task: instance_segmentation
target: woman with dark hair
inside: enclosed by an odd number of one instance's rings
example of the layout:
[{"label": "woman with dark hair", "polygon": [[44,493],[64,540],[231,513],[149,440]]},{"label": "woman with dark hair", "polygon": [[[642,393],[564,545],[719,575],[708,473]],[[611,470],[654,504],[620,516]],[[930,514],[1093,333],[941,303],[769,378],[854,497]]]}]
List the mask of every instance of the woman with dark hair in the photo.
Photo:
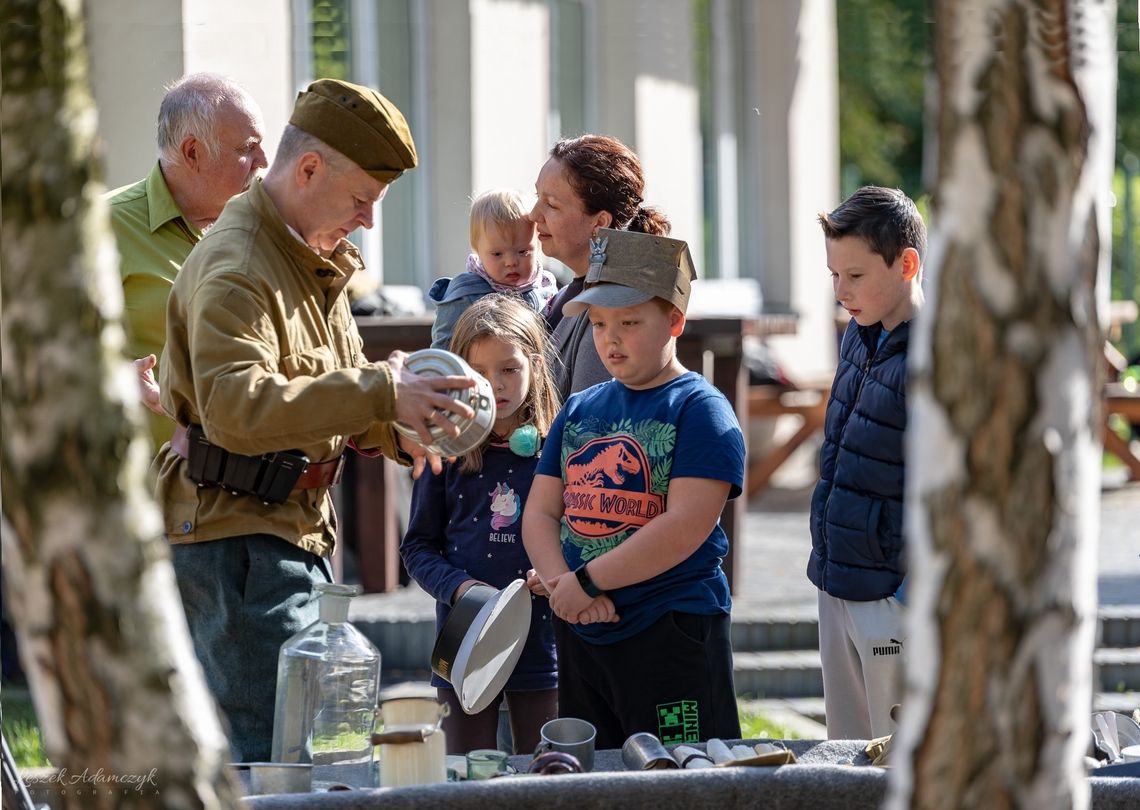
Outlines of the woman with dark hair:
[{"label": "woman with dark hair", "polygon": [[590,240],[599,228],[621,229],[667,236],[671,226],[664,214],[654,208],[643,206],[644,178],[640,161],[634,152],[616,138],[593,134],[562,140],[555,144],[536,181],[537,201],[531,213],[544,254],[560,261],[574,273],[574,279],[548,305],[545,315],[553,331],[552,344],[555,355],[562,362],[555,379],[562,398],[611,378],[595,351],[587,314],[563,318],[562,305],[581,292],[589,264]]}]

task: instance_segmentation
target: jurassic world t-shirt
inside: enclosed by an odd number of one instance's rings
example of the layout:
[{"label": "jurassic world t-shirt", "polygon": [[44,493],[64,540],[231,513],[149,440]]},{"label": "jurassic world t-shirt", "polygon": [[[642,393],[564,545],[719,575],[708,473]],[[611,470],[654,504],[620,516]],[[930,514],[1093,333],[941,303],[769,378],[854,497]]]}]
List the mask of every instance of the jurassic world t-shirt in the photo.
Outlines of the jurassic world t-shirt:
[{"label": "jurassic world t-shirt", "polygon": [[[633,390],[616,381],[600,384],[571,397],[551,427],[536,473],[562,478],[564,489],[560,541],[565,561],[572,570],[618,546],[635,531],[668,508],[666,496],[671,478],[694,477],[730,482],[730,499],[739,495],[743,484],[745,453],[742,431],[726,398],[697,373],[689,372],[651,390]],[[669,610],[706,615],[730,611],[732,598],[720,563],[729,546],[719,521],[703,544],[687,560],[649,580],[608,592],[621,618],[619,622],[572,626],[585,640],[600,644],[614,643],[646,629]]]}]

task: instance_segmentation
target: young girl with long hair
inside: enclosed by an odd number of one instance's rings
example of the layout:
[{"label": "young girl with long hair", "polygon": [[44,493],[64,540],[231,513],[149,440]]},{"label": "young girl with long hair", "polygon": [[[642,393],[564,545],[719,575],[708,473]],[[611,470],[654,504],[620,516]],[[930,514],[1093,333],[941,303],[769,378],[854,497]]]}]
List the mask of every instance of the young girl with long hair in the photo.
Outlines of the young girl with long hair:
[{"label": "young girl with long hair", "polygon": [[[559,409],[559,399],[550,372],[545,327],[541,317],[514,296],[495,293],[479,299],[457,320],[449,347],[490,382],[496,400],[496,417],[492,431],[482,445],[445,466],[440,476],[428,470],[414,483],[409,526],[399,550],[409,573],[437,602],[437,632],[443,625],[452,606],[468,588],[481,582],[501,589],[515,579],[526,578],[530,565],[521,538],[521,516],[537,463],[541,443]],[[550,607],[545,597],[533,595],[530,631],[521,658],[504,688],[483,711],[471,716],[464,713],[452,685],[433,673],[432,683],[451,710],[444,722],[448,751],[461,754],[475,748],[496,748],[499,705],[506,699],[515,752],[534,751],[542,724],[557,716],[557,669]]]}]

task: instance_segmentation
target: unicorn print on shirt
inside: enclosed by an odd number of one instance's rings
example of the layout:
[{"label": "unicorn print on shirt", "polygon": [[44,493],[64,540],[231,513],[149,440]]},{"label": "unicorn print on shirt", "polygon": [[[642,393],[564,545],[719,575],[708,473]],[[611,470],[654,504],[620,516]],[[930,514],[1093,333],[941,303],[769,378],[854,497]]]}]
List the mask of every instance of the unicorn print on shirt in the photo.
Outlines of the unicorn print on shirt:
[{"label": "unicorn print on shirt", "polygon": [[500,482],[490,494],[491,498],[491,510],[492,514],[491,525],[492,530],[497,531],[510,526],[517,522],[520,516],[520,499],[516,492],[507,484]]}]

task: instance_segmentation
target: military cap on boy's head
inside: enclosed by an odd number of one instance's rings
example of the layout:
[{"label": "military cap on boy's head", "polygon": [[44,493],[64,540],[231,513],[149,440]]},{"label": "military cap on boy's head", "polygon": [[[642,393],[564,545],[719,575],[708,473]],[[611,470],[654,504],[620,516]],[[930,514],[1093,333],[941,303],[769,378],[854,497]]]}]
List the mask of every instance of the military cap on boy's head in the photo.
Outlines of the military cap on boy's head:
[{"label": "military cap on boy's head", "polygon": [[417,165],[416,149],[406,120],[395,105],[378,92],[370,88],[335,79],[319,79],[298,95],[290,120],[291,124],[312,135],[343,154],[374,178],[384,183],[391,183],[405,171]]},{"label": "military cap on boy's head", "polygon": [[672,303],[684,314],[690,296],[691,284],[696,275],[687,243],[682,240],[642,233],[609,229],[599,229],[595,240],[591,241],[592,252],[589,270],[585,278],[586,289],[563,306],[563,313],[571,316],[579,314],[592,305],[614,308],[624,308],[638,305],[656,297]]}]

